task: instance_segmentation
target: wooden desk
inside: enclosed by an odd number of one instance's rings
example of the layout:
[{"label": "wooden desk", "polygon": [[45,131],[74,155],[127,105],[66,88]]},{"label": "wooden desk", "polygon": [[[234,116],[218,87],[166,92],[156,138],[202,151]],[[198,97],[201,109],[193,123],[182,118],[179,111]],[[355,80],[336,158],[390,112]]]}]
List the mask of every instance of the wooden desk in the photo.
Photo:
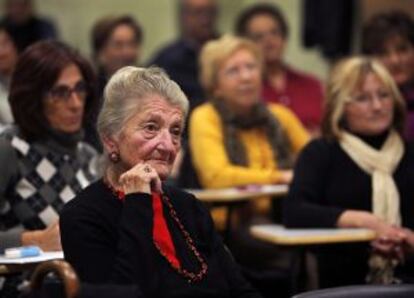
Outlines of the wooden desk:
[{"label": "wooden desk", "polygon": [[270,224],[272,225],[255,225],[250,228],[250,233],[257,239],[273,244],[291,247],[294,254],[291,276],[291,287],[293,292],[297,293],[305,290],[306,281],[309,275],[307,274],[306,255],[307,248],[313,245],[318,245],[338,243],[363,242],[374,240],[377,234],[374,231],[366,229],[341,229],[337,228],[329,229],[288,229],[280,225]]},{"label": "wooden desk", "polygon": [[64,258],[63,252],[46,252],[41,255],[34,257],[16,258],[10,259],[12,258],[6,258],[0,254],[0,275],[15,273],[33,269],[40,263],[51,260],[60,259]]},{"label": "wooden desk", "polygon": [[275,197],[284,196],[288,193],[288,185],[280,184],[276,185],[258,185],[242,187],[233,188],[213,189],[187,189],[188,192],[192,193],[195,197],[204,202],[215,203],[228,203],[235,202],[244,201],[265,196],[271,196]]},{"label": "wooden desk", "polygon": [[225,241],[226,240],[230,239],[231,227],[231,219],[233,211],[237,204],[250,200],[268,196],[277,197],[285,196],[288,192],[288,185],[280,184],[276,185],[254,185],[242,187],[215,189],[188,189],[187,191],[193,194],[198,199],[206,203],[211,203],[223,205],[227,208],[227,213],[224,234]]},{"label": "wooden desk", "polygon": [[338,229],[340,228],[332,229],[288,229],[278,225],[258,225],[250,227],[250,231],[255,238],[278,245],[296,245],[294,246],[338,243],[353,242],[370,241],[375,239],[376,234],[374,231],[366,229]]}]

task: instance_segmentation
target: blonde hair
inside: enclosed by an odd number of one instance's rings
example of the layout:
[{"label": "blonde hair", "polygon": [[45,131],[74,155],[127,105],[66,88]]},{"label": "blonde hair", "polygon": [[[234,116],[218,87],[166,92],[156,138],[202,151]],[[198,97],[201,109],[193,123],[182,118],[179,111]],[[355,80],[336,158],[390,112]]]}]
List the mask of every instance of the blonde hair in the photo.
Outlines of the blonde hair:
[{"label": "blonde hair", "polygon": [[385,67],[379,62],[371,58],[361,56],[357,56],[342,60],[336,64],[331,73],[327,85],[326,94],[326,98],[322,123],[322,133],[324,137],[338,139],[340,138],[341,132],[345,125],[344,114],[345,104],[351,101],[352,94],[362,83],[368,74],[373,74],[377,76],[391,93],[394,103],[394,114],[392,126],[401,133],[403,130],[405,122],[405,104],[397,87],[393,79]]},{"label": "blonde hair", "polygon": [[218,72],[223,62],[227,60],[232,54],[241,49],[245,49],[251,52],[256,58],[262,67],[263,59],[260,49],[251,41],[247,39],[230,35],[224,35],[222,38],[208,42],[202,49],[199,62],[201,69],[201,82],[206,91],[210,94],[211,96],[217,84],[217,78]]},{"label": "blonde hair", "polygon": [[122,130],[127,120],[135,114],[142,103],[143,99],[149,95],[157,94],[161,96],[169,103],[180,108],[183,113],[184,117],[187,115],[189,107],[188,99],[178,85],[172,80],[168,76],[162,69],[156,67],[142,68],[127,66],[117,71],[111,78],[107,84],[104,91],[104,100],[103,105],[98,117],[97,128],[101,141],[105,137],[117,136]]}]

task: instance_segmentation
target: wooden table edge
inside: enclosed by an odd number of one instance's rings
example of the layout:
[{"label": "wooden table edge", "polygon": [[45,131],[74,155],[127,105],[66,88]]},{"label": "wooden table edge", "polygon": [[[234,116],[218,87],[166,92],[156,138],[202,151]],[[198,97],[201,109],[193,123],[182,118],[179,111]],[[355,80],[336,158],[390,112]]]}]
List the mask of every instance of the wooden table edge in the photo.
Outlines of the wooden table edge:
[{"label": "wooden table edge", "polygon": [[368,231],[362,234],[354,235],[344,235],[308,236],[304,237],[302,236],[284,237],[280,236],[266,235],[258,231],[251,227],[250,233],[257,238],[267,242],[269,242],[280,245],[290,245],[294,246],[305,245],[330,244],[337,243],[342,243],[357,242],[370,241],[375,239],[375,231]]}]

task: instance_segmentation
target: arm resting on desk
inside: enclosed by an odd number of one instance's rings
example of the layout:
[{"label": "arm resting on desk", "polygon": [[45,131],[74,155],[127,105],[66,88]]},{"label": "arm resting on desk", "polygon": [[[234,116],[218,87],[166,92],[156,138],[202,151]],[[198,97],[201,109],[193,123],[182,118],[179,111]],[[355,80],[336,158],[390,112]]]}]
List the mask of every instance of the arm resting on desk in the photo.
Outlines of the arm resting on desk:
[{"label": "arm resting on desk", "polygon": [[22,246],[21,236],[25,229],[21,226],[17,226],[10,228],[6,226],[7,211],[10,210],[9,201],[7,195],[7,191],[17,179],[17,155],[7,139],[0,138],[0,167],[1,171],[0,180],[0,244],[0,250],[10,247]]}]

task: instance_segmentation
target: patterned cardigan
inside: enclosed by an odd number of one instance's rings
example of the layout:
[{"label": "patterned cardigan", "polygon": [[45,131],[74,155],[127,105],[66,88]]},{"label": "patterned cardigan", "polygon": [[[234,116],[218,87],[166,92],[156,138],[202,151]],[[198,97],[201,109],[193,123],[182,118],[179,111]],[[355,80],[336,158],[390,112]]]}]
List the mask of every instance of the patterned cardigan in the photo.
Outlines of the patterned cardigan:
[{"label": "patterned cardigan", "polygon": [[9,246],[20,245],[21,233],[25,230],[43,229],[49,225],[57,221],[64,204],[70,200],[84,188],[97,178],[97,152],[90,146],[80,141],[75,148],[69,149],[52,139],[30,143],[20,136],[16,127],[11,127],[2,132],[0,136],[0,168],[2,172],[0,180],[0,249]]}]

